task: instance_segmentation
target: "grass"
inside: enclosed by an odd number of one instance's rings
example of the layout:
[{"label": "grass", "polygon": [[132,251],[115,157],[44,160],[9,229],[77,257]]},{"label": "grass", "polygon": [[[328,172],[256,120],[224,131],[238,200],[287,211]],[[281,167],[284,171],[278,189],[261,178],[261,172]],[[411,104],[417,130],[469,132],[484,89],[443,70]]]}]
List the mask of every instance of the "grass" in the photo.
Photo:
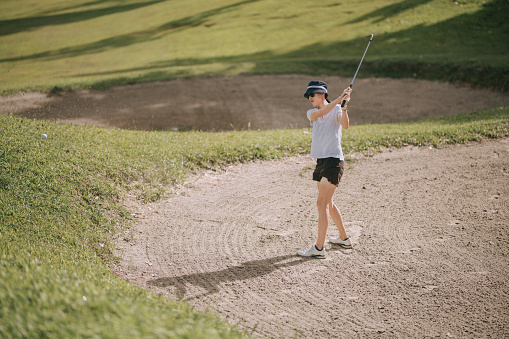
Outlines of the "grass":
[{"label": "grass", "polygon": [[481,0],[463,1],[441,0],[363,0],[359,1],[325,0],[318,5],[312,2],[286,0],[276,1],[247,0],[191,1],[129,0],[120,2],[77,0],[70,3],[58,0],[39,2],[31,0],[0,1],[0,93],[6,94],[21,90],[49,90],[53,88],[106,88],[114,85],[197,76],[244,74],[270,74],[285,73],[341,75],[351,77],[367,44],[366,35],[373,32],[375,36],[359,77],[408,77],[464,83],[473,86],[509,91],[509,67],[507,60],[509,49],[509,3],[505,0]]},{"label": "grass", "polygon": [[508,117],[509,107],[486,111],[481,111],[419,121],[399,123],[395,124],[365,125],[355,126],[347,131],[342,143],[344,148],[350,153],[365,153],[372,154],[385,148],[396,147],[402,147],[410,145],[423,147],[428,146],[439,148],[447,144],[461,144],[471,141],[478,141],[484,138],[498,138],[507,136],[509,123]]},{"label": "grass", "polygon": [[5,338],[162,338],[238,338],[244,336],[225,325],[218,317],[211,314],[197,313],[189,306],[183,303],[169,302],[155,295],[128,285],[121,281],[99,265],[83,261],[78,265],[64,269],[57,264],[31,257],[22,252],[16,254],[0,257],[0,295],[2,302],[0,309],[0,337]]},{"label": "grass", "polygon": [[[119,231],[134,218],[124,204],[128,193],[143,201],[154,201],[161,198],[169,187],[184,180],[189,172],[201,168],[214,168],[255,159],[275,159],[309,152],[310,142],[309,129],[223,132],[149,132],[94,128],[4,116],[0,116],[0,138],[3,142],[0,152],[0,263],[0,337],[112,337],[151,337],[236,338],[248,335],[227,326],[212,314],[197,313],[185,304],[167,301],[151,293],[132,286],[116,277],[107,267],[112,259],[110,235]],[[446,144],[509,136],[509,107],[407,123],[353,126],[344,133],[343,145],[346,154],[376,152],[385,147],[398,147],[409,145],[440,147]],[[48,139],[41,139],[41,133],[48,134]]]}]

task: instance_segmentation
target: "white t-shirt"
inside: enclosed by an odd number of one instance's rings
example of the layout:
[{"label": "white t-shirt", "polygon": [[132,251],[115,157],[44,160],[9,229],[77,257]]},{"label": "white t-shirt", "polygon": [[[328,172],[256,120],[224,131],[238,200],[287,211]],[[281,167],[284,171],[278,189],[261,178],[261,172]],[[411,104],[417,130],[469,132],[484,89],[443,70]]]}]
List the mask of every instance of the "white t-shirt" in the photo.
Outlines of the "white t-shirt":
[{"label": "white t-shirt", "polygon": [[307,117],[310,121],[311,126],[313,127],[312,132],[312,140],[310,157],[314,159],[318,159],[332,157],[344,160],[341,144],[342,131],[342,127],[339,121],[339,118],[342,114],[342,110],[340,105],[336,105],[329,113],[319,118],[313,122],[311,122],[311,114],[318,109],[314,108],[307,111]]}]

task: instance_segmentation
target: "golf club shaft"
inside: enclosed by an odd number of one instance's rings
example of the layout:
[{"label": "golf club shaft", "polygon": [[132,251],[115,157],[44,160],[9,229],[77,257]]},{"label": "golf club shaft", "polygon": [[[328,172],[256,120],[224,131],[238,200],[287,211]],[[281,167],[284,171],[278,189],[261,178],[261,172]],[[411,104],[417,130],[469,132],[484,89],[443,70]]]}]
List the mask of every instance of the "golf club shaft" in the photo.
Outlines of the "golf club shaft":
[{"label": "golf club shaft", "polygon": [[[353,86],[354,81],[360,68],[367,51],[371,42],[373,38],[373,34],[371,34],[369,35],[370,39],[358,67],[353,78],[349,87],[352,88]],[[344,107],[346,100],[343,100],[341,107]]]}]

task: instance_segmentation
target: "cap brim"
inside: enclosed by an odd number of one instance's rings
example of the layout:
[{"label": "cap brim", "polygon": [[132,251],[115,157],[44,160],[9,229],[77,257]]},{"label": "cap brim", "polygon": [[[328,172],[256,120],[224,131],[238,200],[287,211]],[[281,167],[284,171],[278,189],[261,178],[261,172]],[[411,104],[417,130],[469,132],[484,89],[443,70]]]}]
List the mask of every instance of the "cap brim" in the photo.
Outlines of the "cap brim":
[{"label": "cap brim", "polygon": [[322,89],[307,89],[307,90],[304,95],[305,98],[307,98],[308,94],[313,93],[324,93],[327,98],[329,96],[328,92]]}]

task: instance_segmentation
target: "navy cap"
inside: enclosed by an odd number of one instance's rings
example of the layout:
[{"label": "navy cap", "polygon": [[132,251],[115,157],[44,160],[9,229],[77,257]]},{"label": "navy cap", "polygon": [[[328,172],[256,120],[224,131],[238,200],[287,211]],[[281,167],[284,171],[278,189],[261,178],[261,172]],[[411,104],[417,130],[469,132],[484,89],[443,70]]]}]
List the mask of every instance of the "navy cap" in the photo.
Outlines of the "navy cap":
[{"label": "navy cap", "polygon": [[327,85],[325,82],[318,80],[314,80],[309,82],[307,89],[304,95],[304,96],[307,100],[309,92],[310,93],[325,93],[325,97],[327,98],[328,96]]}]

